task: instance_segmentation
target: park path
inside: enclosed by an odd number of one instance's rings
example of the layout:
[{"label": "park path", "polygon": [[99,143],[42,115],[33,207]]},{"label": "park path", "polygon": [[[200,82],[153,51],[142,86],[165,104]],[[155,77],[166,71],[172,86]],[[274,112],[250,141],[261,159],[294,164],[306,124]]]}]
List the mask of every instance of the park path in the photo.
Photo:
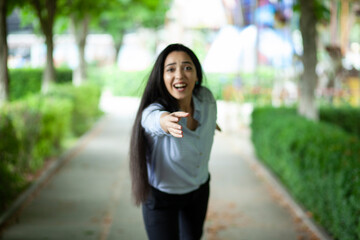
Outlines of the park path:
[{"label": "park path", "polygon": [[[45,239],[74,240],[78,239],[115,240],[143,240],[147,238],[143,225],[140,208],[136,208],[131,202],[130,193],[130,181],[128,167],[128,149],[130,132],[138,102],[135,98],[113,98],[106,94],[101,104],[106,114],[98,123],[91,132],[87,134],[67,161],[25,205],[17,215],[15,222],[4,231],[2,239],[7,240],[41,240]],[[251,160],[255,158],[250,138],[250,132],[247,126],[249,120],[246,116],[233,122],[229,114],[249,113],[249,106],[242,109],[236,109],[224,103],[219,103],[219,124],[223,126],[223,132],[216,132],[210,163],[211,181],[211,193],[208,213],[203,240],[225,239],[230,240],[296,240],[317,239],[294,215],[267,181],[261,175],[256,164]]]}]

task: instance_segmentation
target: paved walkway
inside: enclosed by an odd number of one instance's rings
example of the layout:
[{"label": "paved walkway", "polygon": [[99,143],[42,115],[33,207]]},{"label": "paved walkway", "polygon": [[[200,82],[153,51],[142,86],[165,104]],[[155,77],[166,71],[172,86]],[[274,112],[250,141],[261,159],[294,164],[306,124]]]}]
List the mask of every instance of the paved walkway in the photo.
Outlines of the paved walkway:
[{"label": "paved walkway", "polygon": [[[26,205],[17,217],[17,221],[4,232],[2,240],[28,240],[57,239],[61,240],[90,239],[103,240],[107,239],[142,240],[146,239],[140,209],[132,205],[130,197],[130,182],[128,168],[128,153],[129,137],[132,123],[138,100],[130,99],[119,99],[110,105],[106,101],[101,104],[108,113],[99,123],[92,132],[85,137],[77,150],[65,165],[61,167],[40,191]],[[244,118],[236,126],[225,121],[230,118],[219,118],[219,125],[223,124],[224,132],[215,134],[215,140],[210,162],[210,169],[212,176],[209,208],[203,240],[227,239],[262,240],[282,240],[315,239],[293,215],[289,209],[283,205],[268,183],[259,175],[255,165],[250,161],[254,156],[252,146],[249,139],[250,133],[246,125],[248,119]],[[224,104],[219,104],[219,113],[223,115],[227,111]],[[238,111],[249,111],[246,108]],[[236,128],[235,133],[231,128]]]}]

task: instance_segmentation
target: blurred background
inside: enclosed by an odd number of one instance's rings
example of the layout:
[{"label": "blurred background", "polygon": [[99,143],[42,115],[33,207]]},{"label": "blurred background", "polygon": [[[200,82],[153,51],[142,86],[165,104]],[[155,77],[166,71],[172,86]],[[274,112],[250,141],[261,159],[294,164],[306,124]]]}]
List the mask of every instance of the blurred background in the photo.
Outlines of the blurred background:
[{"label": "blurred background", "polygon": [[[299,21],[301,13],[299,3],[294,0],[173,0],[149,1],[145,0],[77,1],[42,1],[10,1],[7,7],[7,23],[8,65],[9,69],[24,68],[45,68],[47,62],[51,61],[46,53],[51,48],[54,68],[70,68],[73,72],[72,80],[76,85],[88,80],[100,85],[115,95],[140,96],[142,92],[138,88],[151,67],[157,55],[167,44],[177,42],[185,44],[194,50],[202,62],[209,86],[218,99],[263,104],[284,105],[295,104],[298,99],[298,82],[303,71],[301,59],[303,52],[302,36]],[[317,34],[312,36],[317,45],[317,60],[316,73],[318,78],[315,88],[316,99],[322,103],[359,105],[360,36],[359,3],[354,1],[319,0],[315,9]],[[43,80],[43,88],[47,88],[46,83],[57,80],[50,74],[48,80]],[[42,14],[37,16],[36,2]]]},{"label": "blurred background", "polygon": [[220,126],[236,135],[233,126],[251,131],[251,138],[257,157],[271,169],[287,187],[291,193],[335,239],[360,239],[360,233],[360,139],[360,2],[356,0],[115,0],[0,0],[0,211],[4,212],[12,203],[41,173],[55,159],[74,144],[106,111],[130,109],[132,105],[111,105],[119,97],[135,104],[141,95],[153,63],[162,49],[171,43],[182,43],[193,49],[201,61],[205,75],[205,85],[211,90],[218,101]]}]

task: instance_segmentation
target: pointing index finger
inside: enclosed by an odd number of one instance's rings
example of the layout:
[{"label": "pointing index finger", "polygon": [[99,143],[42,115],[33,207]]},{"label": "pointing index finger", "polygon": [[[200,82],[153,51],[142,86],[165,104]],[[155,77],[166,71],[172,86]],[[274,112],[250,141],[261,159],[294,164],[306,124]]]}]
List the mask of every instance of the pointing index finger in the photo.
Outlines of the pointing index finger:
[{"label": "pointing index finger", "polygon": [[173,112],[172,115],[178,117],[185,118],[183,117],[188,117],[189,115],[189,113],[181,111],[177,111],[179,112]]}]

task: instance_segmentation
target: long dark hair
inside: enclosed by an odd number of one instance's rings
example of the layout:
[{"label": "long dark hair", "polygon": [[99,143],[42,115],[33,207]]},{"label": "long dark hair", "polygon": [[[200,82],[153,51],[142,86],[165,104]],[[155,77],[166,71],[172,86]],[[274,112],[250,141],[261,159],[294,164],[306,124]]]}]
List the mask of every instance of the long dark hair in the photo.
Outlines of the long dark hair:
[{"label": "long dark hair", "polygon": [[165,110],[170,112],[179,111],[178,101],[170,95],[165,86],[163,76],[165,59],[172,51],[181,51],[187,53],[194,63],[196,70],[198,82],[195,86],[193,93],[196,95],[201,86],[203,78],[203,73],[201,65],[198,59],[192,50],[181,44],[171,44],[166,47],[159,55],[149,76],[140,104],[132,130],[130,145],[130,172],[132,183],[132,193],[134,201],[137,206],[146,200],[149,193],[150,187],[148,180],[148,175],[146,161],[146,153],[148,148],[148,144],[144,130],[141,125],[142,111],[151,104],[156,102],[161,104]]}]

